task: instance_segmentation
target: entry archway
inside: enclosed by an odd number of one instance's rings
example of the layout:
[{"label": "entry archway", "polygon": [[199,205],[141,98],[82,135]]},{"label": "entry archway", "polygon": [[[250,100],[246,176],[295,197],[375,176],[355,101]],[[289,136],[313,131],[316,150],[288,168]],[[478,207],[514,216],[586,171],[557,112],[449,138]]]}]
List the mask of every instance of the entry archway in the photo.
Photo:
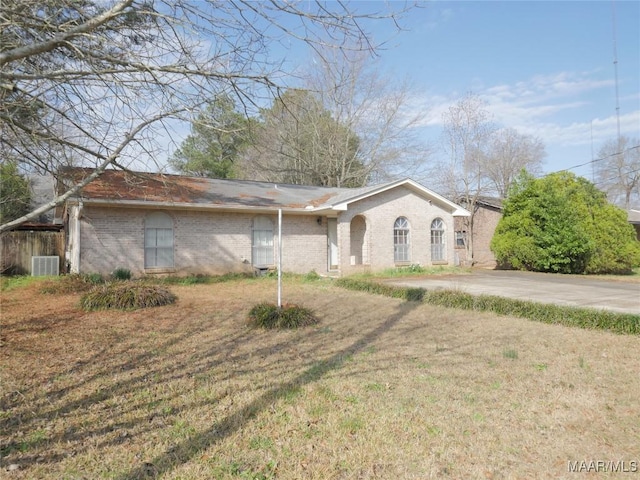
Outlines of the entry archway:
[{"label": "entry archway", "polygon": [[368,235],[366,218],[362,215],[357,215],[350,221],[350,256],[352,265],[369,265],[369,254]]}]

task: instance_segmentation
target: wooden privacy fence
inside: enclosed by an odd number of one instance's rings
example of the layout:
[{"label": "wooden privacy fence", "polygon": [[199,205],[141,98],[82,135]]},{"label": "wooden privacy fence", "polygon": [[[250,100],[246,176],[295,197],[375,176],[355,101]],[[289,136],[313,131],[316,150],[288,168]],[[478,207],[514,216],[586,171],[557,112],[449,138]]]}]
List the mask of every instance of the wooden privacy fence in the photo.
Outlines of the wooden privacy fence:
[{"label": "wooden privacy fence", "polygon": [[22,275],[31,273],[31,268],[32,256],[59,256],[60,260],[59,265],[59,271],[64,272],[64,262],[65,242],[64,231],[44,231],[20,230],[1,233],[0,239],[1,254],[0,259],[0,273],[5,274]]}]

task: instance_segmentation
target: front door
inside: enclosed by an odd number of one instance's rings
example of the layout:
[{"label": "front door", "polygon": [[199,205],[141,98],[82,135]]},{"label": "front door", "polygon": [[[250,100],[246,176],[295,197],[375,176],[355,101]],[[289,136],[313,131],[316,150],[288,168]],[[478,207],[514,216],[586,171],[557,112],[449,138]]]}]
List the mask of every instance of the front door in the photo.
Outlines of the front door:
[{"label": "front door", "polygon": [[328,249],[328,270],[338,270],[338,252],[337,229],[337,219],[333,218],[327,218],[328,237],[327,241]]}]

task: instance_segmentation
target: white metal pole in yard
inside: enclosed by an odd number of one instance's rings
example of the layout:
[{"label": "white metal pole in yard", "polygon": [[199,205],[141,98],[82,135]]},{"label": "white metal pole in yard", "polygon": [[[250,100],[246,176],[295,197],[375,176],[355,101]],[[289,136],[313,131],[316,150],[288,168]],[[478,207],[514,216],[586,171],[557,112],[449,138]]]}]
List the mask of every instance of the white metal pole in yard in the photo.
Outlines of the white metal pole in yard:
[{"label": "white metal pole in yard", "polygon": [[282,209],[279,209],[278,212],[278,294],[277,305],[280,309],[282,305],[281,295],[282,297]]}]

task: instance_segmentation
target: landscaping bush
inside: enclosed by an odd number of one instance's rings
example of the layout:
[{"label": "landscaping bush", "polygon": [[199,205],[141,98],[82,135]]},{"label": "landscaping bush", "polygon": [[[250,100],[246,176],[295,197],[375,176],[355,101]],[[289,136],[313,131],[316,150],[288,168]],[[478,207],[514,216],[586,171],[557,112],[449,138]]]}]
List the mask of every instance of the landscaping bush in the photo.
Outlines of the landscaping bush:
[{"label": "landscaping bush", "polygon": [[318,320],[310,309],[294,304],[286,304],[279,308],[277,305],[270,303],[262,303],[253,307],[249,313],[249,322],[252,326],[270,329],[293,329],[318,323]]},{"label": "landscaping bush", "polygon": [[149,276],[144,279],[149,283],[157,283],[173,285],[186,285],[209,284],[213,284],[242,279],[253,278],[253,273],[240,272],[238,273],[229,273],[217,276],[213,276],[200,274],[194,274],[186,276],[177,276],[155,277]]},{"label": "landscaping bush", "polygon": [[424,298],[426,303],[448,307],[479,311],[487,311],[502,315],[509,315],[552,324],[559,324],[583,328],[606,330],[622,334],[640,334],[640,315],[619,313],[610,311],[541,303],[488,295],[475,296],[464,292],[449,290],[429,291]]},{"label": "landscaping bush", "polygon": [[306,281],[313,282],[321,279],[322,277],[314,270],[309,271],[304,277],[305,282]]},{"label": "landscaping bush", "polygon": [[112,274],[112,278],[115,280],[119,280],[123,281],[132,279],[132,274],[130,270],[123,268],[117,268]]},{"label": "landscaping bush", "polygon": [[89,311],[110,309],[129,310],[166,305],[175,302],[176,296],[163,287],[128,283],[111,283],[96,287],[82,297],[80,303],[82,308]]},{"label": "landscaping bush", "polygon": [[393,277],[400,276],[408,276],[427,273],[428,271],[426,268],[418,264],[411,264],[411,265],[392,268],[393,269],[388,269],[383,272],[384,275]]},{"label": "landscaping bush", "polygon": [[629,273],[640,264],[640,247],[635,237],[635,231],[627,221],[626,212],[607,202],[606,196],[587,180],[567,172],[558,172],[537,179],[523,173],[511,189],[503,207],[503,214],[490,244],[499,265],[524,270],[558,273]]}]

